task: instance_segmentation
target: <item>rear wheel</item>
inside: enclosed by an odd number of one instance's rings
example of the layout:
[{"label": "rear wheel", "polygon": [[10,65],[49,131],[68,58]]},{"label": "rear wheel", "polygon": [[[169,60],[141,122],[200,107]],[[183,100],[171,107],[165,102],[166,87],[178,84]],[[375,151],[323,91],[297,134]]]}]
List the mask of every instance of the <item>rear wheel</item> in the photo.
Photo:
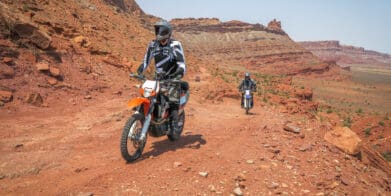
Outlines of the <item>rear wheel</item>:
[{"label": "rear wheel", "polygon": [[123,129],[123,130],[120,142],[120,148],[122,157],[128,162],[130,162],[134,161],[140,157],[145,146],[146,141],[146,137],[145,136],[144,140],[139,140],[142,130],[144,119],[143,115],[139,114],[134,114],[126,123]]},{"label": "rear wheel", "polygon": [[[185,111],[184,111],[180,114],[179,114],[178,118],[178,122],[177,129],[175,129],[173,130],[171,135],[167,135],[169,139],[169,140],[174,141],[179,139],[184,127],[185,121]],[[177,112],[179,111],[175,111],[173,112]]]}]

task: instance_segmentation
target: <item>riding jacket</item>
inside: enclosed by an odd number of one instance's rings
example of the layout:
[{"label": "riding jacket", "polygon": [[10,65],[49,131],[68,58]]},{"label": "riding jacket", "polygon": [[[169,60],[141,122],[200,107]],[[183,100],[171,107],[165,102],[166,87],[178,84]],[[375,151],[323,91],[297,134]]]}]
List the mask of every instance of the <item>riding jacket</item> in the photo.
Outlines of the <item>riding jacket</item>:
[{"label": "riding jacket", "polygon": [[145,54],[143,62],[139,67],[139,71],[142,72],[146,70],[153,57],[155,61],[156,72],[159,73],[164,72],[171,76],[168,78],[175,77],[175,74],[180,74],[183,76],[186,70],[185,58],[182,46],[179,41],[173,39],[169,39],[167,44],[163,47],[158,41],[154,40],[149,43],[146,54]]},{"label": "riding jacket", "polygon": [[254,80],[250,79],[243,79],[241,83],[238,88],[240,90],[238,91],[250,90],[255,92],[256,90],[257,92],[256,83]]}]

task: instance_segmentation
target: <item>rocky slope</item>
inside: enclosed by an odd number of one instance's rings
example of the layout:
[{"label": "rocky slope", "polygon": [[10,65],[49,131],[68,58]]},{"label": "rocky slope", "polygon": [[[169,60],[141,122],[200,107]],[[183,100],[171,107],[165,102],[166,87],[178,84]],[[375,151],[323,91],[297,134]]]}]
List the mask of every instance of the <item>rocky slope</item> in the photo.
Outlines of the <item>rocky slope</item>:
[{"label": "rocky slope", "polygon": [[318,71],[322,72],[327,69],[329,65],[322,63],[308,51],[290,39],[288,35],[281,29],[281,23],[275,20],[271,21],[266,28],[263,24],[251,24],[238,21],[234,21],[222,22],[217,19],[211,18],[212,19],[205,18],[197,19],[189,18],[187,19],[175,19],[171,21],[174,26],[174,36],[178,39],[182,41],[189,52],[196,54],[199,58],[211,60],[214,59],[216,64],[223,65],[228,68],[232,66],[240,66],[257,70],[268,73],[283,74],[296,74],[300,73]]},{"label": "rocky slope", "polygon": [[[378,193],[386,195],[390,190],[388,162],[379,166],[373,163],[385,163],[380,155],[369,156],[367,166],[356,157],[348,155],[323,139],[324,134],[337,126],[315,118],[318,104],[312,101],[312,90],[304,86],[299,87],[292,84],[292,77],[282,76],[325,71],[331,65],[322,63],[310,53],[292,41],[281,28],[279,21],[272,21],[267,27],[235,21],[223,23],[215,19],[192,19],[174,20],[176,37],[184,43],[188,67],[187,79],[191,87],[191,100],[186,108],[186,123],[182,138],[174,144],[165,138],[149,138],[143,158],[133,164],[125,164],[119,153],[119,138],[123,124],[132,112],[125,106],[128,98],[136,96],[135,81],[129,81],[127,75],[141,60],[147,44],[153,37],[151,25],[157,18],[145,14],[133,0],[73,0],[69,1],[29,0],[14,1],[5,0],[0,3],[0,131],[0,195],[43,194],[99,195],[128,194],[167,195],[246,194],[250,195],[277,194],[289,195],[310,194],[325,195]],[[236,88],[241,72],[251,70],[254,78],[259,80],[261,89],[255,96],[255,107],[250,115],[245,115],[239,105],[239,94]],[[389,131],[390,119],[384,121],[384,127]]]},{"label": "rocky slope", "polygon": [[365,49],[361,47],[350,46],[346,45],[341,45],[339,41],[309,41],[307,42],[299,42],[300,46],[301,45],[323,60],[328,61],[334,61],[341,65],[346,66],[352,65],[366,67],[377,67],[382,68],[391,69],[391,55]]},{"label": "rocky slope", "polygon": [[[1,82],[0,86],[1,94],[10,98],[0,100],[1,103],[13,100],[14,104],[29,102],[39,106],[53,104],[57,99],[69,97],[66,94],[73,94],[72,104],[79,97],[92,97],[97,93],[105,91],[121,91],[128,83],[126,75],[141,62],[147,44],[153,37],[151,31],[145,27],[146,20],[151,20],[155,17],[145,15],[134,0],[108,0],[104,1],[96,0],[48,1],[15,1],[8,0],[0,2],[0,76]],[[7,93],[12,92],[11,97]]]}]

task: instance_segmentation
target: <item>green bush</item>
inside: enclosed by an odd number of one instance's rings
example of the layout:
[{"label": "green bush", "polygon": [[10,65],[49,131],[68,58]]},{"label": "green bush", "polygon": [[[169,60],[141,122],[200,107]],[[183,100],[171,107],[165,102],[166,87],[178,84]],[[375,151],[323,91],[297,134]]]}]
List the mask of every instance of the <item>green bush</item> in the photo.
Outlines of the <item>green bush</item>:
[{"label": "green bush", "polygon": [[329,114],[333,112],[331,108],[328,108],[326,112]]},{"label": "green bush", "polygon": [[360,108],[355,112],[358,114],[362,114],[363,112],[364,111]]},{"label": "green bush", "polygon": [[234,70],[232,74],[234,77],[237,77],[238,71],[236,70]]},{"label": "green bush", "polygon": [[378,124],[384,127],[385,125],[384,121],[380,121]]},{"label": "green bush", "polygon": [[30,9],[29,8],[27,4],[23,4],[23,7],[22,8],[24,12],[26,12]]},{"label": "green bush", "polygon": [[369,127],[365,129],[364,132],[367,137],[370,135],[371,135],[371,128]]},{"label": "green bush", "polygon": [[350,128],[351,126],[352,121],[350,117],[346,117],[348,118],[345,118],[343,122],[343,126],[348,127]]},{"label": "green bush", "polygon": [[382,156],[389,162],[391,162],[391,151],[386,152],[382,153]]}]

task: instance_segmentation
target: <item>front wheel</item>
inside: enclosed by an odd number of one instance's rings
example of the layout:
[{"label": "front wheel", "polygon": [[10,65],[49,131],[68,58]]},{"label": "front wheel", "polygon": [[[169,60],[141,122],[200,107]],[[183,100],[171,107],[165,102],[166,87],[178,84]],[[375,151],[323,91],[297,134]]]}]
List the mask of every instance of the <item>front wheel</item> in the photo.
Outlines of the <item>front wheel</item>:
[{"label": "front wheel", "polygon": [[145,146],[146,140],[146,136],[143,140],[139,140],[142,130],[144,119],[143,115],[139,114],[134,114],[126,123],[123,129],[123,130],[120,142],[120,148],[122,157],[128,162],[132,162],[139,158],[140,157]]},{"label": "front wheel", "polygon": [[250,107],[249,103],[250,105],[250,100],[249,99],[245,99],[245,113],[248,114],[249,114]]},{"label": "front wheel", "polygon": [[[173,132],[171,133],[173,134],[167,135],[170,141],[174,141],[179,139],[184,127],[185,121],[185,111],[182,112],[182,113],[178,115],[178,122],[176,130],[175,127]],[[174,111],[177,112],[179,111]]]}]

